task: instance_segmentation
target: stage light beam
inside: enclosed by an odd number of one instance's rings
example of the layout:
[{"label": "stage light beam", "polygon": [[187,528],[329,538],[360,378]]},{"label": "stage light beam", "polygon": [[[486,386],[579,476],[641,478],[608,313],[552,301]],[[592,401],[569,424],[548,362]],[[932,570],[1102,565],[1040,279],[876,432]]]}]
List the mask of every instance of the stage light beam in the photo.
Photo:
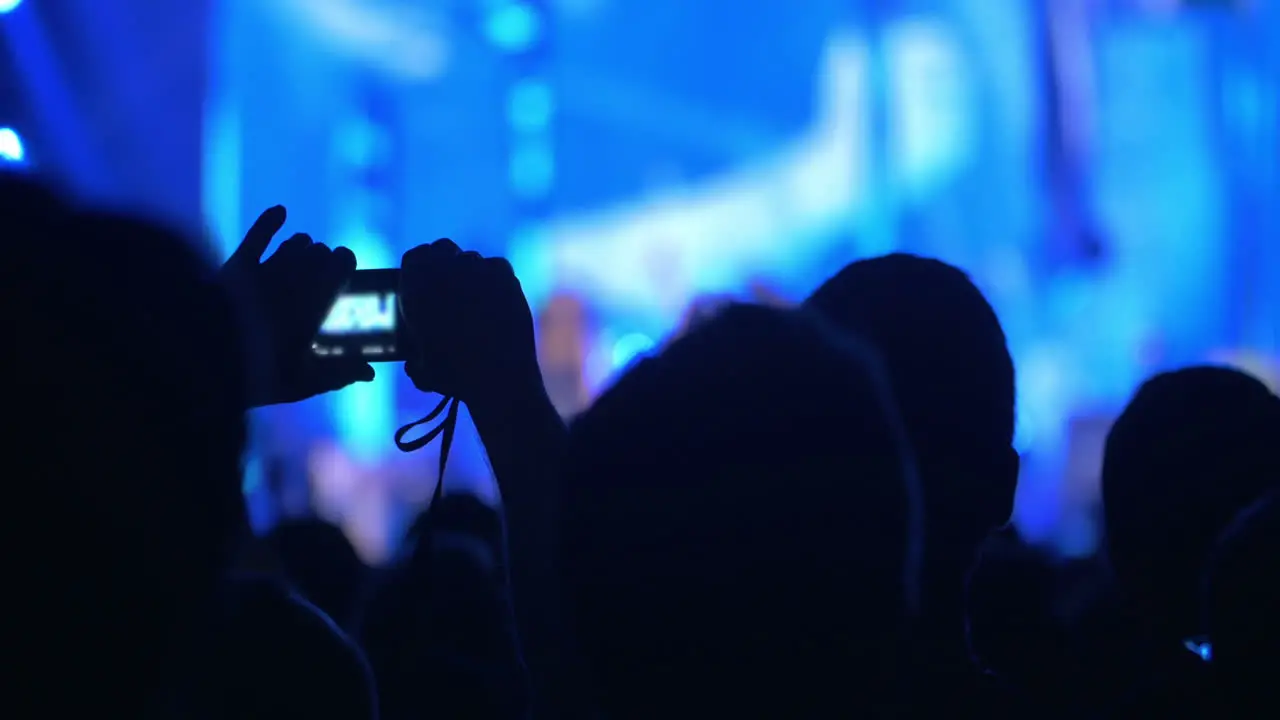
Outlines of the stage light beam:
[{"label": "stage light beam", "polygon": [[15,10],[22,4],[22,0],[0,0],[0,14],[6,14]]},{"label": "stage light beam", "polygon": [[[15,130],[6,127],[0,129],[0,161],[11,163],[22,163],[25,158],[25,149],[21,138]],[[12,0],[0,0],[0,2],[8,2]]]}]

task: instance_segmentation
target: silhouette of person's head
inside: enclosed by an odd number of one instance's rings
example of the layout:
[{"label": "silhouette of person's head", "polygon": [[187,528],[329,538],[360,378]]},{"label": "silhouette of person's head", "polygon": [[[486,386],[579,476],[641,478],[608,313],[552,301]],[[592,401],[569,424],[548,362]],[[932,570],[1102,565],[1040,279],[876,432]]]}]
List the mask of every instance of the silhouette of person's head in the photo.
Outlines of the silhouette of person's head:
[{"label": "silhouette of person's head", "polygon": [[742,305],[730,307],[622,376],[572,427],[561,560],[568,607],[600,711],[612,718],[688,717],[703,712],[730,717],[850,716],[885,699],[880,691],[914,591],[920,501],[896,414],[871,352],[794,311]]},{"label": "silhouette of person's head", "polygon": [[341,627],[347,628],[354,621],[367,569],[349,540],[340,528],[321,519],[308,517],[283,521],[273,528],[266,537],[266,542],[274,551],[288,579],[302,596],[325,613]]},{"label": "silhouette of person's head", "polygon": [[[7,641],[8,652],[39,651],[18,663],[33,676],[80,684],[82,690],[53,698],[62,703],[93,695],[99,708],[138,701],[175,681],[168,673],[201,624],[212,615],[219,581],[233,554],[233,539],[245,514],[240,489],[240,459],[245,440],[243,358],[231,303],[215,284],[212,266],[183,239],[143,221],[108,214],[77,212],[48,193],[6,177],[0,183],[0,217],[5,217],[4,306],[9,309],[9,415],[22,420],[7,427],[4,439],[8,460],[22,469],[6,531],[17,536],[10,577],[25,605],[7,614],[20,620]],[[30,620],[51,613],[58,617],[44,624]],[[94,664],[110,662],[111,672]]]},{"label": "silhouette of person's head", "polygon": [[1166,649],[1178,648],[1187,637],[1202,634],[1198,612],[1200,574],[1215,540],[1236,514],[1262,495],[1280,479],[1280,400],[1257,380],[1239,371],[1217,367],[1195,367],[1157,375],[1143,384],[1114,425],[1107,438],[1102,479],[1106,551],[1125,602],[1146,627],[1147,635]]},{"label": "silhouette of person's head", "polygon": [[461,718],[516,718],[527,705],[527,692],[507,596],[502,582],[504,531],[501,515],[472,495],[446,494],[412,525],[397,563],[380,571],[359,623],[359,638],[377,678],[381,715],[389,720],[437,715]]},{"label": "silhouette of person's head", "polygon": [[1280,597],[1280,493],[1274,491],[1239,515],[1223,534],[1207,572],[1204,609],[1212,653],[1211,666],[1224,694],[1245,706],[1252,706],[1256,716],[1274,716],[1280,702],[1280,688],[1275,687],[1274,668],[1280,649],[1280,619],[1277,615]]},{"label": "silhouette of person's head", "polygon": [[208,697],[222,710],[217,716],[267,720],[289,717],[327,717],[357,720],[378,718],[374,679],[360,651],[324,613],[270,577],[239,577],[231,582],[224,628],[216,645],[216,664]]},{"label": "silhouette of person's head", "polygon": [[962,270],[938,260],[906,254],[893,254],[850,263],[820,286],[803,304],[838,327],[863,337],[881,353],[920,469],[926,507],[925,615],[959,616],[965,575],[988,532],[1006,523],[1011,515],[1020,464],[1012,445],[1015,426],[1015,376],[1006,338],[994,310],[968,276]]}]

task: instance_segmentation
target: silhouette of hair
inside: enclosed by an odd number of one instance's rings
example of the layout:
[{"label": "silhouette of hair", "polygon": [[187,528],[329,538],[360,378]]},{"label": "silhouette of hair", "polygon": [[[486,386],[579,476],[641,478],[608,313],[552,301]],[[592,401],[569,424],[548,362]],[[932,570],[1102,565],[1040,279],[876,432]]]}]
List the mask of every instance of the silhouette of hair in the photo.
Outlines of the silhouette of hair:
[{"label": "silhouette of hair", "polygon": [[1020,463],[1012,446],[1015,424],[1015,373],[1006,338],[994,310],[964,271],[941,261],[907,254],[893,254],[850,263],[820,286],[802,305],[837,327],[862,338],[880,352],[919,468],[926,521],[921,617],[913,635],[919,675],[936,673],[935,695],[916,699],[937,704],[939,713],[955,706],[977,679],[961,677],[974,668],[965,636],[964,581],[987,534],[1007,522],[1012,512]]},{"label": "silhouette of hair", "polygon": [[[1212,666],[1227,695],[1256,702],[1263,693],[1272,693],[1265,702],[1273,713],[1280,698],[1274,682],[1275,659],[1280,652],[1280,618],[1275,614],[1280,605],[1280,575],[1277,564],[1280,553],[1280,492],[1273,492],[1240,514],[1222,536],[1207,573],[1205,601],[1206,622],[1212,649]],[[1260,715],[1261,707],[1256,707],[1253,712]]]},{"label": "silhouette of hair", "polygon": [[278,582],[266,577],[243,577],[232,581],[226,626],[219,639],[210,698],[221,705],[222,717],[270,720],[281,718],[333,717],[354,720],[377,718],[377,701],[373,677],[360,651],[328,616]]},{"label": "silhouette of hair", "polygon": [[[171,680],[164,671],[177,666],[172,656],[216,602],[215,589],[232,556],[234,536],[244,516],[239,463],[245,439],[242,358],[231,306],[215,282],[212,267],[178,236],[143,221],[105,214],[75,213],[49,193],[5,177],[0,192],[0,217],[22,219],[5,227],[4,306],[10,309],[10,417],[22,418],[5,431],[6,457],[24,468],[25,481],[16,485],[6,530],[22,549],[10,575],[28,607],[11,610],[9,617],[27,620],[9,636],[8,651],[41,650],[21,661],[27,673],[73,683],[101,709],[115,702],[133,702]],[[29,621],[54,609],[59,617],[44,625]],[[112,673],[94,666],[110,658]]]},{"label": "silhouette of hair", "polygon": [[880,691],[914,593],[920,503],[893,405],[870,352],[797,312],[739,304],[730,307],[626,374],[572,425],[566,492],[562,566],[569,608],[601,711],[613,718],[693,717],[704,711],[725,717],[844,716],[886,700]]},{"label": "silhouette of hair", "polygon": [[1261,496],[1280,476],[1276,441],[1280,436],[1280,401],[1259,381],[1236,370],[1217,367],[1195,367],[1157,375],[1143,384],[1112,428],[1106,442],[1102,481],[1107,553],[1125,600],[1159,633],[1177,634],[1164,639],[1172,643],[1200,633],[1198,605],[1200,575],[1214,542],[1236,513]]},{"label": "silhouette of hair", "polygon": [[837,326],[862,337],[881,353],[922,473],[930,534],[929,547],[964,545],[956,572],[963,573],[972,559],[972,552],[990,530],[1005,523],[1011,514],[1017,479],[1017,460],[1011,448],[1015,427],[1015,371],[1005,335],[994,310],[964,271],[939,260],[899,253],[852,262],[820,286],[803,304]]},{"label": "silhouette of hair", "polygon": [[288,519],[273,527],[265,539],[279,560],[289,581],[297,592],[325,613],[341,627],[349,628],[354,620],[361,597],[367,569],[349,540],[340,528],[317,518]]}]

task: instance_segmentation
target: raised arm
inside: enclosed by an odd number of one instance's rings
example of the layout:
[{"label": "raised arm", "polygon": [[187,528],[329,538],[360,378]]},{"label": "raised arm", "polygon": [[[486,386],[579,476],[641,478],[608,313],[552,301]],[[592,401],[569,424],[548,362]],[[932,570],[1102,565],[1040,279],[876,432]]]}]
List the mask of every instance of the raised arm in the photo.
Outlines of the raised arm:
[{"label": "raised arm", "polygon": [[559,494],[556,485],[567,443],[567,431],[543,387],[537,361],[532,317],[524,294],[508,262],[461,251],[451,241],[442,240],[410,250],[402,259],[402,308],[417,351],[406,363],[406,372],[418,389],[460,399],[468,405],[498,481],[505,511],[509,561],[508,570],[516,617],[534,687],[534,711],[541,716],[566,717],[562,703],[570,695],[566,678],[567,642],[556,591],[556,511]]}]

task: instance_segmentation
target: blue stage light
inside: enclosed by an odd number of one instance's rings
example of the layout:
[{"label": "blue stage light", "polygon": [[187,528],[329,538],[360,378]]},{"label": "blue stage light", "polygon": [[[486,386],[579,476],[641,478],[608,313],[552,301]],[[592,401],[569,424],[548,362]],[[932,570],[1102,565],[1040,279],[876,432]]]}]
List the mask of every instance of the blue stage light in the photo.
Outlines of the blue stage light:
[{"label": "blue stage light", "polygon": [[612,353],[612,363],[615,370],[625,369],[640,358],[653,351],[656,346],[653,340],[643,334],[633,333],[620,338],[614,345]]},{"label": "blue stage light", "polygon": [[544,197],[549,191],[555,179],[555,158],[548,143],[530,140],[522,143],[512,151],[509,169],[511,188],[521,198],[530,199]]},{"label": "blue stage light", "polygon": [[527,78],[513,86],[510,91],[508,101],[508,120],[514,128],[523,132],[539,132],[545,130],[549,123],[553,114],[554,106],[551,88],[544,82]]},{"label": "blue stage light", "polygon": [[[25,152],[22,140],[18,133],[12,129],[7,128],[0,128],[0,162],[15,163],[22,163],[25,158]],[[7,0],[0,0],[1,3]]]},{"label": "blue stage light", "polygon": [[0,14],[6,14],[16,9],[22,2],[22,0],[0,0]]},{"label": "blue stage light", "polygon": [[485,29],[490,41],[507,52],[522,52],[532,47],[538,39],[542,28],[539,15],[527,4],[516,2],[505,2],[490,13],[485,24]]}]

